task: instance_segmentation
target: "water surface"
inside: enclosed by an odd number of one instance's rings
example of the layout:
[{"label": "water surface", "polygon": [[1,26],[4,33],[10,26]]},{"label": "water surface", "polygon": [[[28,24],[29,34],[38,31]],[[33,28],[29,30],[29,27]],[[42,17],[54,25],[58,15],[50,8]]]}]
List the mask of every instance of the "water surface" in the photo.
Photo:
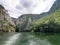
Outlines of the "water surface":
[{"label": "water surface", "polygon": [[42,33],[44,34],[40,33],[32,33],[24,32],[26,33],[22,32],[24,33],[0,33],[0,45],[60,45],[60,34],[48,34]]}]

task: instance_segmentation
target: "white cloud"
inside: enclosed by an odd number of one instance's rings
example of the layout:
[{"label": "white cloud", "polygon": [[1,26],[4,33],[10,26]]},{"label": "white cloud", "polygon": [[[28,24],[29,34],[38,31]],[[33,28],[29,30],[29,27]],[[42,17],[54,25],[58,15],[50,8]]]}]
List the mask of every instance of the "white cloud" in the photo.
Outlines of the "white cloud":
[{"label": "white cloud", "polygon": [[38,13],[39,14],[43,12],[48,12],[52,6],[55,1],[56,0],[44,0],[46,1],[43,0],[42,1],[38,1],[37,6],[32,12],[34,14]]},{"label": "white cloud", "polygon": [[52,6],[53,4],[56,0],[0,0],[0,4],[2,4],[8,11],[11,17],[15,17],[16,18],[22,15],[23,14],[30,13],[35,14],[39,14],[43,12],[48,12]]}]

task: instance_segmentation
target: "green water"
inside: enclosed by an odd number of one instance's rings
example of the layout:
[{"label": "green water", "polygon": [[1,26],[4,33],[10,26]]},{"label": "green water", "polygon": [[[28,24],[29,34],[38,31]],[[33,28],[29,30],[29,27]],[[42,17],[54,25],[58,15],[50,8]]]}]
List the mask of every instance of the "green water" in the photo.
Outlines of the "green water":
[{"label": "green water", "polygon": [[60,45],[60,34],[51,34],[39,33],[34,33],[24,32],[26,33],[22,32],[24,33],[0,33],[0,45]]}]

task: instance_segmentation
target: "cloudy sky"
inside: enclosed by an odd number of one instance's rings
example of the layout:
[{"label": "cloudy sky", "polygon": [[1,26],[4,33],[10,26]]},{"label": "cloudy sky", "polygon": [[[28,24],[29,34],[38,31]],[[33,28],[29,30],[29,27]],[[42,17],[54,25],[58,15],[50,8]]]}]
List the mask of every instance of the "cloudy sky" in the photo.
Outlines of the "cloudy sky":
[{"label": "cloudy sky", "polygon": [[37,14],[41,14],[43,12],[48,12],[56,0],[0,0],[0,4],[4,6],[5,8],[6,9],[7,9],[9,14],[11,15],[9,16],[16,18],[22,15],[23,14],[30,14],[28,13]]}]

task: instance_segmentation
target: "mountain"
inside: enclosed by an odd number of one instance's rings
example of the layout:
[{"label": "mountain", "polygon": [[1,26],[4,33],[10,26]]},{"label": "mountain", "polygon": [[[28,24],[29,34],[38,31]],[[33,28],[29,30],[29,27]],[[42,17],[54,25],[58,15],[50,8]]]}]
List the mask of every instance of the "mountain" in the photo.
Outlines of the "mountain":
[{"label": "mountain", "polygon": [[57,10],[53,13],[49,15],[47,15],[42,18],[38,20],[33,22],[28,28],[27,26],[27,29],[35,32],[37,31],[37,32],[41,31],[39,32],[60,32],[60,9],[58,10]]},{"label": "mountain", "polygon": [[43,15],[35,14],[36,15],[30,14],[25,14],[19,17],[19,18],[15,20],[16,19],[13,19],[17,27],[19,27],[20,32],[21,31],[25,31],[25,28],[31,24],[29,23],[31,23],[41,17],[38,17]]},{"label": "mountain", "polygon": [[45,15],[43,16],[50,15],[52,12],[53,14],[56,10],[60,9],[60,0],[56,0],[49,11],[47,12],[45,12],[39,15]]},{"label": "mountain", "polygon": [[12,18],[12,19],[14,22],[16,26],[16,32],[18,29],[18,33],[20,31],[26,31],[26,27],[28,27],[32,22],[37,20],[49,14],[47,13],[44,13],[40,14],[24,14],[20,16],[20,17],[16,19],[17,18]]},{"label": "mountain", "polygon": [[13,31],[15,31],[15,25],[8,13],[8,12],[1,4],[0,7],[0,31],[8,32]]},{"label": "mountain", "polygon": [[[46,17],[46,18],[53,14],[52,13],[55,13],[55,10],[57,12],[56,10],[60,9],[60,0],[56,0],[55,2],[51,8],[49,12],[46,12],[41,14],[24,14],[18,18],[16,19],[15,18],[12,18],[15,24],[16,24],[16,30],[19,30],[19,31],[26,31],[28,26],[33,22],[37,20],[40,20],[41,18],[43,21],[45,18],[44,17]],[[44,19],[43,18],[44,18]],[[39,21],[40,22],[40,21]],[[38,24],[39,25],[39,24]]]},{"label": "mountain", "polygon": [[56,10],[60,9],[60,0],[56,0],[55,2],[48,13],[52,13]]},{"label": "mountain", "polygon": [[17,18],[15,18],[11,17],[11,18],[15,25],[16,25]]}]

